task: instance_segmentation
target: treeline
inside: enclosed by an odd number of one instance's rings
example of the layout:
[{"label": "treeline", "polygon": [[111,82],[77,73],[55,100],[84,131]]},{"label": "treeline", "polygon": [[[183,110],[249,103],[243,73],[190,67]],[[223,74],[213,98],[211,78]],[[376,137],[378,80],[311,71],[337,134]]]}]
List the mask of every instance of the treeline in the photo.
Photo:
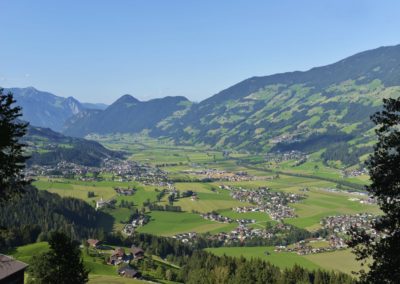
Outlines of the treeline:
[{"label": "treeline", "polygon": [[103,237],[105,228],[101,227],[101,224],[112,224],[112,217],[100,211],[96,211],[93,207],[81,200],[73,198],[63,198],[56,194],[50,193],[46,191],[39,191],[30,185],[22,196],[15,199],[0,207],[0,250],[5,250],[9,248],[39,241],[47,240],[50,233],[54,231],[62,231],[74,239],[83,239],[89,237]]},{"label": "treeline", "polygon": [[241,283],[272,283],[291,284],[300,283],[323,284],[346,284],[355,283],[355,280],[347,274],[319,270],[311,271],[298,266],[283,270],[269,263],[259,259],[248,260],[242,257],[236,258],[225,256],[216,256],[208,252],[202,250],[197,246],[190,246],[182,243],[174,239],[139,233],[135,233],[132,237],[126,238],[119,234],[112,234],[107,236],[106,242],[111,245],[124,246],[129,246],[133,245],[141,247],[145,250],[148,255],[157,255],[183,268],[179,272],[173,274],[174,281],[188,283]]},{"label": "treeline", "polygon": [[332,145],[331,144],[321,156],[325,164],[329,161],[340,161],[346,165],[354,165],[360,162],[359,158],[365,154],[372,153],[373,149],[372,147],[354,147],[356,146],[350,147],[347,143],[341,142],[343,143],[339,143]]},{"label": "treeline", "polygon": [[320,270],[312,271],[303,268],[297,265],[287,269],[281,270],[276,266],[264,261],[260,259],[254,259],[248,260],[242,257],[236,258],[225,256],[216,256],[204,251],[195,251],[183,267],[182,277],[184,283],[191,284],[197,284],[228,283],[232,284],[255,283],[269,283],[292,284],[302,283],[321,284],[346,284],[355,283],[355,280],[348,275],[342,273],[330,272]]},{"label": "treeline", "polygon": [[148,204],[148,208],[152,211],[163,211],[178,212],[182,212],[182,208],[180,206],[168,205],[161,205],[150,203],[152,204]]}]

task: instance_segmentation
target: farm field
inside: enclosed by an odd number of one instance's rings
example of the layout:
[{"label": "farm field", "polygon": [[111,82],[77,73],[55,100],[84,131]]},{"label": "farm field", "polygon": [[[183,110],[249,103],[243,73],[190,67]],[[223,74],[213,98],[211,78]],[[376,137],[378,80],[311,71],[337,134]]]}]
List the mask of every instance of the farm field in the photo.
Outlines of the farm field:
[{"label": "farm field", "polygon": [[139,227],[139,232],[159,235],[166,236],[170,236],[181,233],[190,232],[195,232],[200,233],[211,232],[227,231],[232,230],[235,226],[235,224],[229,224],[213,222],[208,220],[203,219],[200,215],[184,212],[170,212],[155,211],[148,213],[151,217],[151,221],[146,225],[140,228]]},{"label": "farm field", "polygon": [[310,260],[304,258],[294,253],[285,252],[283,253],[278,253],[274,252],[274,247],[224,247],[222,248],[211,248],[205,249],[208,251],[220,256],[224,254],[228,256],[238,257],[242,256],[249,259],[254,258],[260,258],[266,261],[268,261],[282,269],[293,266],[293,265],[297,264],[309,269],[318,269],[320,266]]}]

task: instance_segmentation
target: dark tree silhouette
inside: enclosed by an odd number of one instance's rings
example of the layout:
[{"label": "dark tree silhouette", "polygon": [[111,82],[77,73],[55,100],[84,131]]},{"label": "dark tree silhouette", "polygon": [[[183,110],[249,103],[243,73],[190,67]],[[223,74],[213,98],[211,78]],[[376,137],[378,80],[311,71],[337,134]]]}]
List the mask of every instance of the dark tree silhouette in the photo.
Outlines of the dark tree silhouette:
[{"label": "dark tree silhouette", "polygon": [[360,271],[360,281],[364,283],[399,283],[400,275],[400,99],[384,99],[384,111],[378,112],[371,117],[372,121],[379,127],[376,130],[378,141],[374,148],[374,152],[371,156],[367,163],[372,183],[367,188],[368,192],[377,199],[383,214],[373,224],[373,228],[380,234],[374,235],[354,229],[352,231],[352,239],[349,243],[358,257],[365,264],[369,259],[373,262],[368,264],[369,271]]},{"label": "dark tree silhouette", "polygon": [[24,145],[18,141],[26,134],[28,124],[17,120],[21,115],[21,107],[16,106],[12,106],[15,102],[11,93],[4,95],[3,93],[3,89],[0,88],[0,202],[5,201],[22,192],[24,187],[27,183],[24,179],[22,172],[25,166],[25,162],[28,157],[23,152]]},{"label": "dark tree silhouette", "polygon": [[54,232],[49,239],[50,251],[37,256],[33,256],[29,270],[29,276],[28,283],[65,284],[71,284],[69,283],[79,284],[88,282],[88,272],[84,266],[78,242],[73,241],[64,234],[59,232]]}]

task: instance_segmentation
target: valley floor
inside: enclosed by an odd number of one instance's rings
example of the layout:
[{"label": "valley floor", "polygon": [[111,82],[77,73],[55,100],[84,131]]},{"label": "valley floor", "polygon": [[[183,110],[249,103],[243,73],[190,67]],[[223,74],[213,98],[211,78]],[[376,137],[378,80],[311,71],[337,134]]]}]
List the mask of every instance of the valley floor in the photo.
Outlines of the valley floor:
[{"label": "valley floor", "polygon": [[[167,188],[165,184],[150,184],[137,181],[118,181],[118,177],[112,180],[106,173],[100,180],[85,181],[60,177],[38,177],[34,184],[38,189],[85,200],[89,204],[95,207],[98,200],[115,200],[115,204],[109,208],[101,209],[113,216],[113,224],[98,224],[110,231],[120,231],[132,220],[131,215],[136,209],[148,216],[150,222],[136,229],[140,232],[171,237],[180,234],[193,232],[213,235],[234,230],[239,225],[236,221],[225,223],[203,218],[200,214],[211,212],[233,219],[247,219],[254,220],[250,227],[256,229],[264,229],[267,224],[278,224],[266,212],[257,212],[237,213],[231,208],[255,206],[252,202],[235,199],[227,188],[237,188],[251,191],[262,187],[285,194],[304,195],[305,199],[287,205],[295,211],[296,218],[283,218],[284,223],[313,232],[322,228],[321,220],[327,216],[350,215],[366,212],[373,214],[381,213],[376,205],[366,203],[367,196],[360,195],[356,192],[368,182],[368,176],[364,174],[357,176],[344,177],[342,170],[328,167],[311,156],[307,162],[296,166],[296,160],[290,160],[279,163],[266,162],[263,155],[252,155],[244,153],[231,153],[225,156],[222,152],[198,147],[178,147],[165,143],[157,143],[153,141],[133,141],[115,140],[102,138],[100,142],[112,149],[123,149],[132,153],[129,159],[158,168],[167,174],[175,191],[181,195],[171,202],[168,198],[171,188],[159,199],[160,190]],[[242,256],[249,258],[260,258],[283,268],[298,264],[310,269],[321,268],[349,273],[360,268],[352,253],[347,249],[304,255],[299,255],[294,252],[275,252],[273,246],[231,247],[206,248],[215,255]],[[85,258],[85,262],[91,270],[90,283],[143,283],[138,280],[126,280],[117,276],[114,268]],[[39,243],[18,249],[14,254],[16,258],[26,261],[26,257],[43,250],[43,244]],[[149,204],[166,207],[169,203],[179,207],[182,212],[149,210]],[[116,193],[114,187],[135,188],[135,193],[130,196],[121,196]],[[196,197],[182,197],[182,193],[192,191]]]}]

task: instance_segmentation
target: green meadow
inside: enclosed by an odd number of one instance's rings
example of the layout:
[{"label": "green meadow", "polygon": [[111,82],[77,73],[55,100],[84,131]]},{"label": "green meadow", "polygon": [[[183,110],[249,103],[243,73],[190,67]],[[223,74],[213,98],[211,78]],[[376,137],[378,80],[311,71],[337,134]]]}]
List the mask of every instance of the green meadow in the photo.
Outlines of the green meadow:
[{"label": "green meadow", "polygon": [[147,233],[165,236],[170,236],[181,233],[190,232],[195,232],[199,233],[212,232],[226,231],[230,230],[234,228],[234,224],[227,224],[214,222],[207,220],[203,219],[199,214],[195,214],[184,212],[174,212],[154,211],[149,213],[151,217],[151,221],[146,225],[140,228],[139,227],[139,232]]}]

